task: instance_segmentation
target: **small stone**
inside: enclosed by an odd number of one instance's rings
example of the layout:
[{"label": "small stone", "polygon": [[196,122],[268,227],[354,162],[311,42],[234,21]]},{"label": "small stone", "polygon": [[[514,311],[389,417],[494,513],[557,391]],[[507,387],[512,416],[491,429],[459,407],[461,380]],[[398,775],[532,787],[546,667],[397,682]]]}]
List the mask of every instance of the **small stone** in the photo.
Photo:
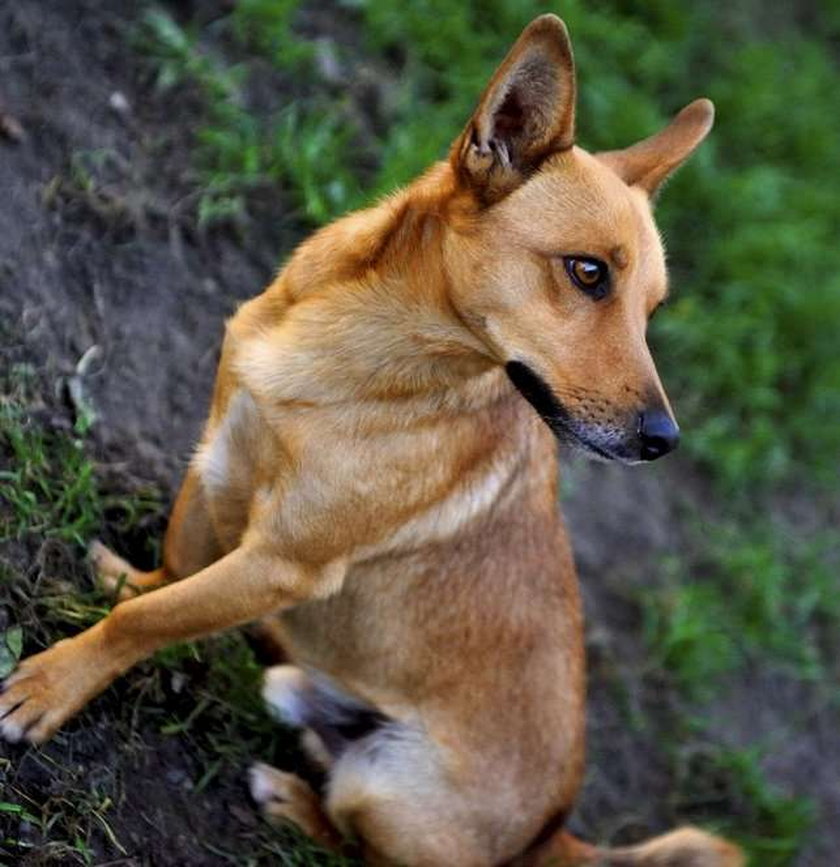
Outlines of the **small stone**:
[{"label": "small stone", "polygon": [[20,122],[12,115],[4,111],[0,110],[0,136],[4,137],[15,143],[21,142],[25,137],[25,132]]},{"label": "small stone", "polygon": [[114,112],[122,117],[127,117],[131,112],[131,107],[129,102],[125,95],[119,91],[114,91],[110,96],[108,102],[109,106]]},{"label": "small stone", "polygon": [[323,79],[332,84],[338,84],[343,82],[343,72],[338,57],[334,41],[328,38],[323,37],[316,40],[315,57],[318,70]]},{"label": "small stone", "polygon": [[175,786],[187,786],[190,782],[188,774],[182,769],[178,768],[174,768],[166,772],[166,778],[168,783]]},{"label": "small stone", "polygon": [[186,683],[186,678],[182,672],[173,672],[171,679],[171,688],[174,694],[178,695],[182,692]]},{"label": "small stone", "polygon": [[237,821],[246,826],[251,827],[255,826],[257,822],[256,816],[252,810],[246,809],[238,805],[228,804],[228,810],[230,813]]}]

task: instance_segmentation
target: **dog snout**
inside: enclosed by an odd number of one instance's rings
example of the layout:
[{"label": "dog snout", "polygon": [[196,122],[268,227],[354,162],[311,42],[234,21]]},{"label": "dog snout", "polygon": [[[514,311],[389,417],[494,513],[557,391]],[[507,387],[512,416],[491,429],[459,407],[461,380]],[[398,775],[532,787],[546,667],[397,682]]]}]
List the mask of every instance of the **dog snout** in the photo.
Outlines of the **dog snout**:
[{"label": "dog snout", "polygon": [[640,444],[640,458],[644,461],[653,461],[667,454],[675,449],[679,443],[680,433],[678,425],[671,415],[663,409],[645,410],[640,414],[638,427]]}]

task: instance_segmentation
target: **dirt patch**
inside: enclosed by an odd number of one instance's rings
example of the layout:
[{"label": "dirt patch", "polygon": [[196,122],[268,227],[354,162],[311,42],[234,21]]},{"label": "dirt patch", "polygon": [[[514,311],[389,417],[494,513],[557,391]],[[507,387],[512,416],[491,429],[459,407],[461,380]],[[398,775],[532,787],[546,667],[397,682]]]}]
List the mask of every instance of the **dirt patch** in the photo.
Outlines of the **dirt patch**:
[{"label": "dirt patch", "polygon": [[136,23],[117,3],[21,3],[0,11],[0,53],[7,68],[0,97],[27,133],[24,142],[3,145],[0,161],[0,188],[5,192],[0,221],[0,304],[42,366],[59,376],[69,376],[81,356],[94,345],[102,350],[85,383],[104,422],[94,428],[106,454],[129,458],[142,475],[170,488],[198,433],[213,376],[223,322],[238,303],[264,286],[280,255],[299,234],[286,224],[281,194],[264,222],[274,236],[260,244],[240,245],[233,238],[196,232],[190,158],[196,109],[188,97],[155,93],[150,72],[128,49]]}]

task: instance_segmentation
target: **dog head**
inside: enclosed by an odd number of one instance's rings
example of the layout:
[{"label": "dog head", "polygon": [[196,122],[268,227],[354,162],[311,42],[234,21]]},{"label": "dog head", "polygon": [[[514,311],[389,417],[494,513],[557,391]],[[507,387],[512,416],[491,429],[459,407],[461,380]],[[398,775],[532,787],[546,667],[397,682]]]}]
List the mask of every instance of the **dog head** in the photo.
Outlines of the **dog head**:
[{"label": "dog head", "polygon": [[572,50],[564,24],[556,17],[546,14],[527,27],[489,83],[471,120],[452,148],[450,159],[461,204],[446,251],[453,303],[459,315],[496,361],[505,365],[511,380],[561,439],[603,458],[631,462],[656,459],[676,447],[679,431],[646,342],[646,324],[668,292],[664,250],[652,216],[652,200],[663,181],[698,146],[712,126],[713,106],[708,100],[693,101],[661,132],[624,150],[592,155],[574,145],[575,77]]}]

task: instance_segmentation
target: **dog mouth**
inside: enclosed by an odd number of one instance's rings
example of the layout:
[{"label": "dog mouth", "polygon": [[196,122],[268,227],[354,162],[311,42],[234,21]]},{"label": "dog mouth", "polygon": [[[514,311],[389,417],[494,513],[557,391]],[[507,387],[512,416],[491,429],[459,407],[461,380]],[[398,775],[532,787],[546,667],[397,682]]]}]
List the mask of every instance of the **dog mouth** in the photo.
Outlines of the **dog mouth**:
[{"label": "dog mouth", "polygon": [[[605,461],[620,461],[624,463],[635,463],[639,457],[627,453],[626,446],[621,439],[616,438],[616,432],[612,430],[604,431],[600,442],[596,442],[591,433],[575,420],[558,399],[547,383],[531,368],[522,362],[512,361],[505,365],[507,375],[514,386],[531,405],[552,431],[560,442]],[[614,443],[606,443],[606,439],[614,439]]]}]

